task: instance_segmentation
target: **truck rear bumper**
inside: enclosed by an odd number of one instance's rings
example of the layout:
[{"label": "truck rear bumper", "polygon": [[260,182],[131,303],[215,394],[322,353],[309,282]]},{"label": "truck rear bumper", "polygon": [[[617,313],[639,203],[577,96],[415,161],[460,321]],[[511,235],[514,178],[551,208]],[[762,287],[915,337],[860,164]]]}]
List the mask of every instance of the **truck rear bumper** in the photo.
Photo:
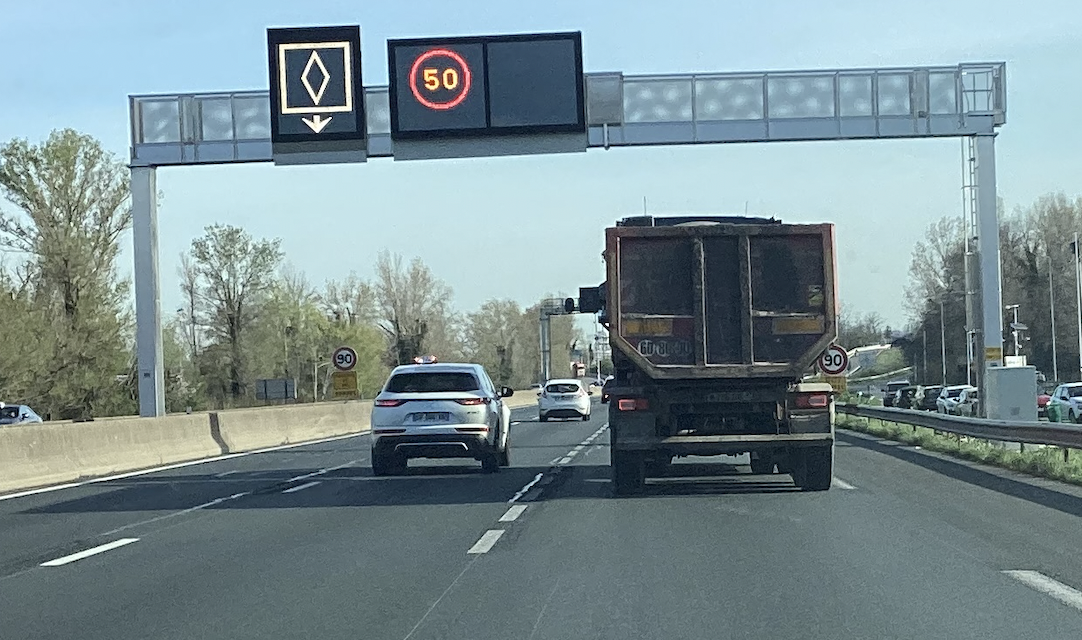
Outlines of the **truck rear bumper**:
[{"label": "truck rear bumper", "polygon": [[656,451],[661,450],[677,455],[714,455],[749,452],[766,449],[812,447],[830,445],[834,442],[834,433],[815,433],[771,435],[749,435],[679,436],[635,438],[618,438],[612,445],[612,450],[629,451]]}]

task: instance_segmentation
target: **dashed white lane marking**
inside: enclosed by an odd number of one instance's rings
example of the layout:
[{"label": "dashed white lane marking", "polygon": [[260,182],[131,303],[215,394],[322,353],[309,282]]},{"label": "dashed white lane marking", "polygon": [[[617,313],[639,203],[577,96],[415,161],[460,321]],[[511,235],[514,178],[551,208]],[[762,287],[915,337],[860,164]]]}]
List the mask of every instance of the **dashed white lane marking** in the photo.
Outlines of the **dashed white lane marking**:
[{"label": "dashed white lane marking", "polygon": [[509,424],[512,426],[513,426],[521,424],[521,422],[519,421],[514,421]]},{"label": "dashed white lane marking", "polygon": [[585,445],[581,444],[580,444],[575,447],[572,450],[573,453],[577,453],[582,451],[585,447]]},{"label": "dashed white lane marking", "polygon": [[513,496],[508,502],[510,503],[514,503],[524,495],[536,484],[542,479],[543,473],[538,472],[536,476]]},{"label": "dashed white lane marking", "polygon": [[469,554],[483,554],[489,551],[503,534],[505,530],[497,529],[486,531],[481,537],[467,552]]},{"label": "dashed white lane marking", "polygon": [[123,538],[118,540],[62,557],[42,563],[40,566],[45,567],[53,567],[65,565],[82,559],[137,542],[140,538]]},{"label": "dashed white lane marking", "polygon": [[1036,590],[1054,598],[1067,605],[1082,611],[1082,592],[1049,577],[1039,572],[1024,570],[1008,570],[1003,573]]},{"label": "dashed white lane marking", "polygon": [[857,488],[855,486],[836,477],[832,478],[832,486],[845,490],[854,490]]},{"label": "dashed white lane marking", "polygon": [[294,477],[289,479],[288,482],[295,482],[306,479],[325,474],[329,472],[342,469],[351,466],[360,461],[360,458],[337,466],[326,468],[313,472]]},{"label": "dashed white lane marking", "polygon": [[100,534],[104,536],[114,534],[132,528],[160,521],[218,505],[233,500],[249,495],[252,492],[242,492],[218,499],[189,508],[126,525],[117,528]]},{"label": "dashed white lane marking", "polygon": [[512,505],[507,511],[499,520],[499,522],[513,522],[518,519],[527,508],[527,505]]},{"label": "dashed white lane marking", "polygon": [[215,475],[214,477],[217,478],[222,478],[239,472],[239,470],[229,470],[231,471],[226,471]]},{"label": "dashed white lane marking", "polygon": [[569,456],[565,456],[560,460],[558,464],[564,465],[570,463],[573,457]]},{"label": "dashed white lane marking", "polygon": [[313,481],[286,489],[281,493],[285,494],[292,493],[300,491],[304,489],[312,487],[317,485],[321,483],[320,481]]},{"label": "dashed white lane marking", "polygon": [[146,475],[175,469],[221,461],[230,459],[306,446],[314,445],[367,435],[369,430],[312,441],[282,445],[243,452],[222,455],[204,459],[166,465],[153,468],[101,477],[83,481],[61,484],[13,493],[0,496],[0,501],[10,500],[28,496],[122,479]]}]

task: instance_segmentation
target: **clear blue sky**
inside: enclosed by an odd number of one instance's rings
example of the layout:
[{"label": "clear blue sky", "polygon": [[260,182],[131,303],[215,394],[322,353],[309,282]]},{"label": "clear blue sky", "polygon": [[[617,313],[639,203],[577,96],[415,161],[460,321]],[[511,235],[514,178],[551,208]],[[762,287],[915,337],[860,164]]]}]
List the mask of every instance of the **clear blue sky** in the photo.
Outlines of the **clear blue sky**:
[{"label": "clear blue sky", "polygon": [[[583,31],[586,70],[637,73],[897,66],[1007,60],[1009,120],[997,140],[999,191],[1010,209],[1050,191],[1082,192],[1082,135],[1079,131],[1078,63],[1082,49],[1082,7],[1070,0],[1041,2],[914,0],[904,2],[768,0],[740,4],[707,0],[625,1],[560,0],[538,3],[480,0],[442,1],[153,1],[0,0],[0,141],[20,136],[39,141],[53,128],[72,127],[96,136],[121,157],[128,157],[128,94],[266,89],[265,27],[360,23],[362,30],[365,84],[386,83],[386,38],[563,30]],[[363,165],[286,168],[263,165],[170,168],[159,171],[163,314],[178,307],[177,258],[206,225],[218,222],[242,225],[258,236],[281,237],[290,262],[317,283],[355,271],[368,277],[378,249],[421,256],[455,289],[457,306],[467,311],[490,297],[510,297],[526,305],[549,291],[567,291],[602,280],[602,229],[618,217],[639,212],[645,195],[651,212],[740,213],[776,215],[786,220],[837,223],[842,302],[853,311],[876,311],[897,326],[906,319],[901,299],[913,246],[933,219],[961,213],[959,141],[935,140],[701,146],[599,151],[563,156],[398,163],[382,159]],[[120,270],[130,276],[129,250]]]}]

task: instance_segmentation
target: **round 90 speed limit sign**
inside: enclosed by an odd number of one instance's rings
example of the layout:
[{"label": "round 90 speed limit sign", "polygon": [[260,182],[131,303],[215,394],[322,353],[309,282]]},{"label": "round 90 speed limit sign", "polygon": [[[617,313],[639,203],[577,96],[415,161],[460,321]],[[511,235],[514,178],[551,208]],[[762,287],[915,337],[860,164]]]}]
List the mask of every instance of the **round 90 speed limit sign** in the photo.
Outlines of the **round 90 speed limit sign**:
[{"label": "round 90 speed limit sign", "polygon": [[836,344],[832,344],[820,357],[818,361],[818,365],[821,372],[827,375],[839,375],[845,372],[848,367],[849,361],[847,353],[843,348]]},{"label": "round 90 speed limit sign", "polygon": [[332,357],[333,364],[338,371],[348,371],[353,370],[357,363],[357,355],[354,349],[346,345],[335,350]]}]

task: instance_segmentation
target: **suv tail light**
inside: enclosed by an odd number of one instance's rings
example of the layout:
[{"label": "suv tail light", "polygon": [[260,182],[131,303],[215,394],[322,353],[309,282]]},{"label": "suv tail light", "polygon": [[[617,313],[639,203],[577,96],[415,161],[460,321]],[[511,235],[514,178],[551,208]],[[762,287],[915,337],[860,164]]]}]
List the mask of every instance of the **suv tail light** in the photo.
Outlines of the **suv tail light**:
[{"label": "suv tail light", "polygon": [[619,411],[643,411],[649,409],[649,402],[644,398],[623,398],[618,400],[617,407]]},{"label": "suv tail light", "polygon": [[380,407],[396,407],[401,406],[405,402],[404,400],[388,399],[384,399],[382,400],[376,400],[373,406]]},{"label": "suv tail light", "polygon": [[486,404],[490,401],[488,398],[461,398],[454,401],[462,405],[471,406]]},{"label": "suv tail light", "polygon": [[795,397],[795,407],[799,409],[823,409],[829,406],[830,399],[829,394],[823,393],[798,393]]}]

